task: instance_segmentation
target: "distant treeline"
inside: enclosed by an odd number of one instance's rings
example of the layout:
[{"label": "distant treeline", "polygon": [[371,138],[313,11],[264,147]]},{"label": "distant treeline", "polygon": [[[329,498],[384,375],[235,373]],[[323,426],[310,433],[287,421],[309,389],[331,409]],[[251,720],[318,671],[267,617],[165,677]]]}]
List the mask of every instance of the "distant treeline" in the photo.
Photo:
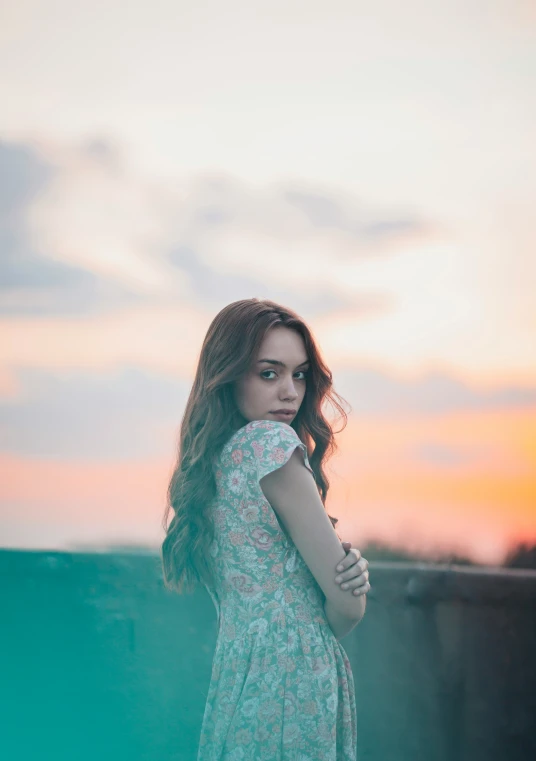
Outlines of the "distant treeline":
[{"label": "distant treeline", "polygon": [[[380,540],[370,540],[356,545],[367,560],[372,561],[391,561],[412,562],[480,566],[468,557],[454,553],[444,553],[423,548],[422,552],[411,552],[395,545],[391,545]],[[536,569],[536,546],[528,543],[519,543],[511,548],[500,567]],[[160,551],[159,548],[126,543],[122,544],[118,543],[113,545],[101,546],[98,550],[112,553],[131,554],[152,554]],[[96,551],[95,546],[78,544],[70,547],[72,551],[83,551],[87,552]]]},{"label": "distant treeline", "polygon": [[531,545],[527,543],[520,543],[510,551],[503,565],[506,567],[536,569],[536,545]]},{"label": "distant treeline", "polygon": [[[359,545],[360,552],[370,561],[405,561],[430,562],[442,564],[469,565],[479,565],[467,557],[453,553],[429,552],[416,553],[406,551],[402,548],[379,541],[370,541]],[[536,569],[536,545],[531,545],[527,543],[519,543],[510,549],[504,561],[501,565],[508,568],[521,568]]]}]

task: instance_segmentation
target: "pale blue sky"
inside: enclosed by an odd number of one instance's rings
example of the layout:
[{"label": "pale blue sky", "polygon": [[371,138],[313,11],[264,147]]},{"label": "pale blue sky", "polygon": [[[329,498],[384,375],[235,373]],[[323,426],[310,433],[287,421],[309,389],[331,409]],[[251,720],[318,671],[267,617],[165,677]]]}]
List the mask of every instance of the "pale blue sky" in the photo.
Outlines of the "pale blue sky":
[{"label": "pale blue sky", "polygon": [[[411,466],[442,463],[449,473],[476,463],[502,473],[526,473],[535,463],[518,411],[534,414],[536,381],[536,255],[536,87],[536,14],[532,3],[515,0],[341,2],[168,2],[18,0],[0,10],[0,279],[0,432],[6,468],[32,469],[32,458],[68,463],[172,457],[177,427],[204,334],[216,312],[230,301],[255,296],[275,299],[297,310],[310,323],[342,392],[353,403],[355,420],[392,421],[473,414],[470,425],[483,436],[466,447],[458,428],[436,439],[428,431],[404,444]],[[36,516],[41,508],[30,493],[0,495],[12,536],[25,534],[17,504]],[[477,552],[490,558],[505,547],[501,502]],[[504,414],[506,435],[488,448],[490,419]],[[529,484],[520,498],[518,532],[527,532]],[[513,495],[513,484],[494,490]]]}]

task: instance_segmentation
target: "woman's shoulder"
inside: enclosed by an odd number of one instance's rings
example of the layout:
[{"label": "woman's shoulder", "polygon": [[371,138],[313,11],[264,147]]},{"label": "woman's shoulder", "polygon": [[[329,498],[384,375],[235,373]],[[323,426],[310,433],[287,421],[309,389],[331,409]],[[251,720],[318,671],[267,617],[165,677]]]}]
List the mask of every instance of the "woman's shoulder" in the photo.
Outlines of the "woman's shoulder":
[{"label": "woman's shoulder", "polygon": [[246,444],[255,441],[261,441],[277,439],[299,439],[295,430],[285,422],[260,419],[251,421],[233,434],[227,443],[233,446]]},{"label": "woman's shoulder", "polygon": [[284,422],[267,420],[251,421],[232,436],[222,458],[223,467],[239,468],[253,471],[257,476],[259,480],[270,472],[279,468],[289,460],[294,450],[299,447],[303,453],[305,465],[315,476],[308,459],[307,446],[302,442],[297,433],[291,426]]},{"label": "woman's shoulder", "polygon": [[244,456],[248,459],[250,455],[258,457],[264,452],[281,445],[301,442],[295,430],[289,425],[281,421],[274,421],[261,419],[251,421],[233,433],[227,441],[221,452],[221,464],[242,462]]}]

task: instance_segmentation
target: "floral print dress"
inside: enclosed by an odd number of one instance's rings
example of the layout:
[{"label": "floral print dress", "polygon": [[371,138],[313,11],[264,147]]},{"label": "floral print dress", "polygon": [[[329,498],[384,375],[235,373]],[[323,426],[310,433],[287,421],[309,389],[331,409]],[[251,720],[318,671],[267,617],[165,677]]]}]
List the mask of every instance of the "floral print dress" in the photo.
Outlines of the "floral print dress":
[{"label": "floral print dress", "polygon": [[262,477],[286,463],[297,446],[302,450],[306,466],[312,473],[305,446],[292,427],[283,422],[254,420],[234,433],[214,462],[218,496],[213,502],[215,537],[209,549],[217,567],[216,587],[207,589],[216,607],[219,627],[201,732],[197,761],[355,761],[357,740],[355,695],[352,669],[345,650],[332,632],[323,609],[325,596],[261,489],[259,482]]}]

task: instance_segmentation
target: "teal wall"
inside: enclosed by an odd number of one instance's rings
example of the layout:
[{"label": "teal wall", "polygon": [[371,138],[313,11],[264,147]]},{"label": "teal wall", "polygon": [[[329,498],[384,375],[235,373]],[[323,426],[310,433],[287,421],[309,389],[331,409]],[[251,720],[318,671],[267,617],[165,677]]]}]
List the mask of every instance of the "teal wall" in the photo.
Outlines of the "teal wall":
[{"label": "teal wall", "polygon": [[[215,610],[206,590],[182,597],[164,589],[158,554],[99,554],[0,550],[0,713],[2,725],[0,755],[8,761],[195,761],[217,631]],[[364,619],[342,643],[351,661],[356,687],[358,719],[358,761],[534,761],[536,757],[536,571],[489,570],[472,567],[370,562],[371,590]]]}]

